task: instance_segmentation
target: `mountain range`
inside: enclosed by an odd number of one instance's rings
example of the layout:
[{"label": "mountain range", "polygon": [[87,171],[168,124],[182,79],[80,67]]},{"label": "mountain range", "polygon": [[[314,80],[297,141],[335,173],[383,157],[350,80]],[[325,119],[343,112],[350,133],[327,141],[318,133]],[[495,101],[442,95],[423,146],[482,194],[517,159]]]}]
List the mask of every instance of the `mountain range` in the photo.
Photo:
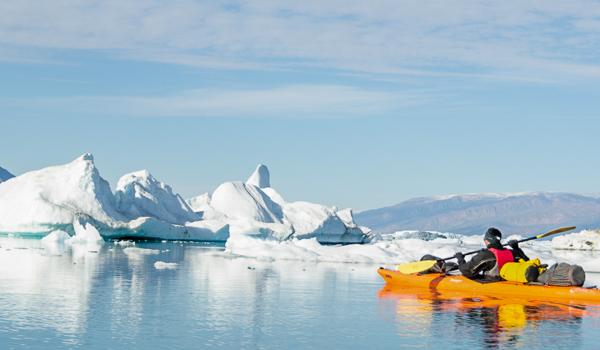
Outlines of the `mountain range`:
[{"label": "mountain range", "polygon": [[456,195],[414,198],[392,206],[369,210],[354,214],[357,224],[370,227],[374,232],[387,233],[403,230],[425,230],[471,234],[481,234],[490,226],[496,227],[506,234],[521,234],[541,232],[555,227],[576,225],[580,229],[591,229],[600,227],[600,198],[590,195],[550,192],[529,192],[508,194],[498,193]]}]

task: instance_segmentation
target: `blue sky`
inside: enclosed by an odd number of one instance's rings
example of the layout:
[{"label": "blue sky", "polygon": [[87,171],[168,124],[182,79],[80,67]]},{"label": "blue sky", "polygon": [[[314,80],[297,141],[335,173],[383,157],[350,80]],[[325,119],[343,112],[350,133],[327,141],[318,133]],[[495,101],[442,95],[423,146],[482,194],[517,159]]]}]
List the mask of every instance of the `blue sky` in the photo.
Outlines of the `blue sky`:
[{"label": "blue sky", "polygon": [[244,2],[158,1],[62,1],[45,3],[7,0],[0,3],[0,165],[16,174],[49,165],[64,163],[85,152],[93,152],[102,175],[113,184],[124,173],[145,168],[186,197],[212,190],[224,180],[244,180],[259,162],[270,166],[273,184],[288,200],[305,200],[364,209],[395,203],[414,196],[456,193],[540,191],[600,192],[600,136],[600,1],[421,2],[417,1],[322,1],[306,4],[263,1]]}]

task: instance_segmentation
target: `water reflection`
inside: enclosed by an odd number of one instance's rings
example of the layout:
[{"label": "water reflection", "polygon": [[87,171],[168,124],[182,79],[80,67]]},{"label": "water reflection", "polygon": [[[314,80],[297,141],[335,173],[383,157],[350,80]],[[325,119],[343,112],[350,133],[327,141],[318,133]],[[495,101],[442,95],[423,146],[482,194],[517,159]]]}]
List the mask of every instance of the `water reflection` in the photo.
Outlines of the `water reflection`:
[{"label": "water reflection", "polygon": [[[419,289],[401,289],[385,285],[379,292],[379,297],[383,300],[391,300],[395,305],[396,321],[399,328],[398,333],[402,336],[414,336],[418,334],[427,337],[464,335],[465,342],[477,347],[494,348],[528,346],[534,338],[536,347],[540,346],[540,342],[559,342],[552,345],[571,346],[579,346],[582,326],[584,318],[598,318],[600,311],[600,305],[587,305],[546,301],[538,301],[523,299],[490,297],[486,296],[467,296],[460,294]],[[481,333],[481,336],[472,337],[474,333]],[[449,334],[448,329],[452,330]]]},{"label": "water reflection", "polygon": [[[339,348],[350,349],[411,347],[453,349],[508,346],[534,349],[553,346],[593,347],[600,342],[594,309],[557,303],[507,302],[503,300],[405,291],[380,290],[382,283],[373,265],[334,264],[292,261],[265,261],[227,256],[222,249],[198,244],[159,243],[138,243],[135,248],[152,249],[126,252],[122,246],[107,243],[100,247],[78,247],[44,246],[40,241],[0,238],[0,348],[56,348],[221,348],[226,349]],[[176,270],[158,270],[153,267],[156,261],[179,263]]]}]

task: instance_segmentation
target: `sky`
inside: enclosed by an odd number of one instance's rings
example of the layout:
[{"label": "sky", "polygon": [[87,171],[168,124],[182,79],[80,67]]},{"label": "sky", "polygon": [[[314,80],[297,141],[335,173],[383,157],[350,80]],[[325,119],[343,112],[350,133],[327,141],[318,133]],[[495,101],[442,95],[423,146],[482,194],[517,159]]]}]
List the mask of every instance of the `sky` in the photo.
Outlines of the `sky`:
[{"label": "sky", "polygon": [[544,191],[600,193],[600,1],[326,1],[304,2],[268,1],[197,1],[185,0],[51,1],[5,0],[0,3],[0,165],[16,175],[50,165],[66,163],[86,152],[93,153],[101,175],[113,185],[124,173],[145,169],[186,197],[211,191],[224,181],[246,179],[259,162],[270,166],[272,185],[288,200],[305,200],[361,210],[397,203],[412,197],[458,193]]}]

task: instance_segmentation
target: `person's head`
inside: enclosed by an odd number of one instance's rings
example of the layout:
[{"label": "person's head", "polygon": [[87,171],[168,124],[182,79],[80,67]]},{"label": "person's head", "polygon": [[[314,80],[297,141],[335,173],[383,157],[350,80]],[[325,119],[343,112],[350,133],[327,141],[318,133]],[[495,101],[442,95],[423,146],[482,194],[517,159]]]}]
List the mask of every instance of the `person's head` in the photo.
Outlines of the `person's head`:
[{"label": "person's head", "polygon": [[501,247],[501,243],[502,233],[497,228],[491,227],[486,232],[484,236],[484,242],[487,248],[491,248],[492,247],[497,248]]}]

